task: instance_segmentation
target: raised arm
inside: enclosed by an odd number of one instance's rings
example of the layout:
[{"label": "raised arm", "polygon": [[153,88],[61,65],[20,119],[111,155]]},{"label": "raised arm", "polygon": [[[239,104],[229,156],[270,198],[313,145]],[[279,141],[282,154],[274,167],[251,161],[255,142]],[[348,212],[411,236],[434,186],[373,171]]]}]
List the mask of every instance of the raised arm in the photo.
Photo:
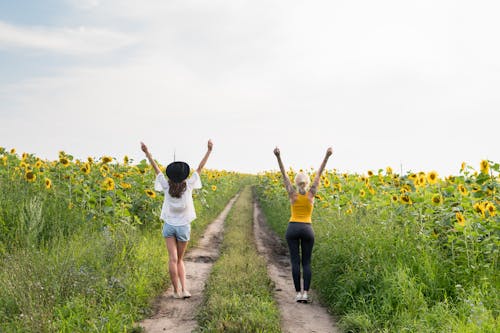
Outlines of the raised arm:
[{"label": "raised arm", "polygon": [[152,156],[147,147],[142,141],[141,143],[141,148],[144,153],[155,171],[156,175],[157,175],[162,172],[161,171],[160,169],[152,157]]},{"label": "raised arm", "polygon": [[196,171],[197,171],[198,174],[201,174],[201,172],[205,165],[212,150],[213,146],[213,144],[211,140],[209,140],[207,146],[207,151],[204,156],[199,165]]},{"label": "raised arm", "polygon": [[295,192],[295,191],[285,170],[282,160],[281,161],[280,151],[278,147],[274,148],[274,153],[277,158],[278,164],[283,177],[285,187],[291,199]]},{"label": "raised arm", "polygon": [[321,178],[321,174],[322,174],[329,158],[332,155],[333,151],[331,147],[329,147],[321,164],[317,172],[314,180],[309,192],[314,196],[317,192],[319,186],[319,182]]}]

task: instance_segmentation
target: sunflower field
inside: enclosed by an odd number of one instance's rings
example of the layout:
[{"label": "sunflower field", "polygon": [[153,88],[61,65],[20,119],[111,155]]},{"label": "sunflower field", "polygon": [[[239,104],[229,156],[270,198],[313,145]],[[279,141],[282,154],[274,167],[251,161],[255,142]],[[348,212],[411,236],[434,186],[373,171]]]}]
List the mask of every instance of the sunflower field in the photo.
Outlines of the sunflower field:
[{"label": "sunflower field", "polygon": [[[499,164],[484,159],[477,170],[463,162],[459,175],[442,178],[435,172],[410,172],[404,175],[396,174],[390,167],[361,174],[342,174],[334,170],[325,172],[321,179],[321,187],[316,196],[313,223],[316,236],[313,257],[313,288],[317,290],[321,298],[340,319],[341,328],[349,332],[499,332],[498,317],[500,309],[499,284],[500,189]],[[290,212],[290,206],[280,172],[261,173],[257,191],[261,205],[272,228],[284,237]],[[295,172],[291,168],[288,174],[293,183]],[[310,170],[311,180],[316,175]]]},{"label": "sunflower field", "polygon": [[[162,223],[159,219],[163,194],[153,191],[154,171],[145,160],[135,163],[125,156],[122,160],[107,156],[78,160],[66,152],[60,151],[58,160],[48,161],[26,153],[18,155],[14,149],[0,149],[0,332],[29,332],[122,331],[133,330],[133,323],[148,313],[150,298],[168,284],[167,255],[161,233]],[[201,175],[203,188],[195,192],[195,204],[198,217],[192,224],[192,242],[195,243],[208,223],[212,221],[250,177],[231,172],[205,169]]]}]

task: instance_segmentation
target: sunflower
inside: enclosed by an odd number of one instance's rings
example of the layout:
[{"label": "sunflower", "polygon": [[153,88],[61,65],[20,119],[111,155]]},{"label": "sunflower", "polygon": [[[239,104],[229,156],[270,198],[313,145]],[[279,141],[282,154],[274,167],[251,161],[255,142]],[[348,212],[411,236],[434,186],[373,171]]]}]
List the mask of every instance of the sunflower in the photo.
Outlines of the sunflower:
[{"label": "sunflower", "polygon": [[365,197],[366,193],[363,189],[359,191],[361,192],[359,193],[360,195],[360,197]]},{"label": "sunflower", "polygon": [[486,202],[485,204],[485,208],[488,212],[491,217],[492,215],[492,217],[496,215],[496,208],[493,203],[489,202]]},{"label": "sunflower", "polygon": [[109,174],[109,167],[105,164],[101,166],[100,169],[101,174],[106,175],[108,172]]},{"label": "sunflower", "polygon": [[481,217],[485,218],[485,212],[486,208],[484,204],[480,202],[476,202],[473,206],[473,208],[477,213],[481,215]]},{"label": "sunflower", "polygon": [[480,163],[480,169],[481,173],[486,174],[490,173],[489,172],[489,164],[488,160],[482,160]]},{"label": "sunflower", "polygon": [[376,191],[375,190],[372,186],[367,186],[369,192],[373,195],[375,195]]},{"label": "sunflower", "polygon": [[427,174],[427,180],[429,184],[436,184],[438,180],[438,175],[436,171],[432,171]]},{"label": "sunflower", "polygon": [[32,182],[36,180],[36,176],[32,171],[28,171],[25,173],[25,177],[28,182]]},{"label": "sunflower", "polygon": [[92,157],[88,157],[87,160],[89,164],[93,164],[94,163],[94,159]]},{"label": "sunflower", "polygon": [[103,156],[101,162],[102,160],[102,163],[106,164],[112,161],[112,157],[107,156]]},{"label": "sunflower", "polygon": [[392,168],[388,166],[387,168],[386,166],[386,175],[391,175],[393,173],[393,169]]},{"label": "sunflower", "polygon": [[369,177],[373,176],[374,174],[372,170],[368,170],[367,173]]},{"label": "sunflower", "polygon": [[455,215],[459,225],[461,226],[465,226],[465,218],[461,212],[456,212],[456,214]]},{"label": "sunflower", "polygon": [[121,181],[120,186],[124,189],[130,189],[132,186],[130,183],[122,182]]},{"label": "sunflower", "polygon": [[342,184],[340,183],[335,183],[334,186],[335,190],[336,188],[338,192],[342,192]]},{"label": "sunflower", "polygon": [[464,185],[460,184],[459,183],[458,189],[461,194],[465,196],[468,194],[468,190],[467,189]]},{"label": "sunflower", "polygon": [[461,172],[465,171],[466,165],[467,167],[466,162],[462,162],[461,165],[461,169],[460,170]]},{"label": "sunflower", "polygon": [[46,189],[50,189],[52,186],[52,182],[49,178],[45,178],[45,181],[44,181]]},{"label": "sunflower", "polygon": [[10,150],[10,154],[16,154],[16,150],[17,149],[13,148]]},{"label": "sunflower", "polygon": [[106,177],[102,183],[102,188],[105,190],[110,191],[114,190],[115,186],[114,180],[111,178],[107,177],[107,179]]},{"label": "sunflower", "polygon": [[412,180],[416,180],[418,178],[417,174],[413,173],[412,172],[409,176],[408,174],[408,178]]},{"label": "sunflower", "polygon": [[26,160],[28,157],[29,156],[28,153],[24,152],[22,154],[22,160]]},{"label": "sunflower", "polygon": [[70,164],[69,160],[65,157],[61,157],[59,160],[59,161],[64,167],[68,167]]},{"label": "sunflower", "polygon": [[353,212],[351,208],[349,208],[346,210],[346,214],[352,214]]},{"label": "sunflower", "polygon": [[405,184],[401,187],[400,192],[404,194],[404,193],[411,192],[411,190],[412,190],[410,185],[406,184]]},{"label": "sunflower", "polygon": [[126,154],[123,158],[123,162],[126,166],[129,162],[129,158]]},{"label": "sunflower", "polygon": [[148,197],[152,198],[153,200],[156,196],[156,193],[153,191],[149,189],[148,189],[144,190],[144,191]]},{"label": "sunflower", "polygon": [[400,197],[401,202],[405,204],[412,204],[411,198],[406,194],[402,194]]},{"label": "sunflower", "polygon": [[418,179],[416,183],[415,184],[415,185],[420,186],[425,186],[427,181],[426,178],[425,174],[420,174],[418,177]]},{"label": "sunflower", "polygon": [[212,191],[216,191],[217,190],[217,186],[216,185],[212,185],[211,187]]},{"label": "sunflower", "polygon": [[42,167],[43,165],[42,161],[38,160],[35,164],[35,167],[38,168]]},{"label": "sunflower", "polygon": [[327,178],[325,178],[325,180],[323,182],[324,187],[326,188],[330,187],[330,180]]},{"label": "sunflower", "polygon": [[392,203],[393,202],[397,202],[399,199],[397,195],[392,195],[391,198]]},{"label": "sunflower", "polygon": [[85,163],[80,169],[84,174],[89,174],[91,170],[90,164],[89,163]]},{"label": "sunflower", "polygon": [[7,156],[4,156],[0,158],[0,162],[5,166],[7,165]]},{"label": "sunflower", "polygon": [[443,202],[443,198],[441,194],[436,194],[434,195],[433,195],[431,200],[433,204],[438,205],[442,204]]}]

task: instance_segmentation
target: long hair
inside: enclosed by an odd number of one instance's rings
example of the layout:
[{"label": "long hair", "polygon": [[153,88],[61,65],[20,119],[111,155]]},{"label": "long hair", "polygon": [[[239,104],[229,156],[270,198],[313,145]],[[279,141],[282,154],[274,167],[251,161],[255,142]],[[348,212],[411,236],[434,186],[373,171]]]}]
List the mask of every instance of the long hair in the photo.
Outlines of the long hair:
[{"label": "long hair", "polygon": [[310,182],[310,178],[309,177],[306,173],[302,172],[298,172],[295,178],[296,187],[297,185],[299,192],[299,193],[303,195],[305,194],[307,190],[306,189],[308,186]]},{"label": "long hair", "polygon": [[175,183],[170,180],[168,180],[169,184],[169,195],[175,198],[180,198],[185,191],[186,189],[186,181],[183,181],[179,183]]}]

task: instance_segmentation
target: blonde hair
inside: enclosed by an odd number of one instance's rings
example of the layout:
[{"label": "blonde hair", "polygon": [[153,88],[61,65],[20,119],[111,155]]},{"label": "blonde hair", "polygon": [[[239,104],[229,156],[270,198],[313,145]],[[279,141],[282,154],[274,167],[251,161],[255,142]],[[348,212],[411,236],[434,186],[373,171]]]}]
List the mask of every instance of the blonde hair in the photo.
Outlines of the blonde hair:
[{"label": "blonde hair", "polygon": [[299,193],[304,194],[306,193],[306,189],[310,183],[310,179],[308,175],[304,172],[300,172],[296,174],[295,179],[295,183],[299,191]]}]

